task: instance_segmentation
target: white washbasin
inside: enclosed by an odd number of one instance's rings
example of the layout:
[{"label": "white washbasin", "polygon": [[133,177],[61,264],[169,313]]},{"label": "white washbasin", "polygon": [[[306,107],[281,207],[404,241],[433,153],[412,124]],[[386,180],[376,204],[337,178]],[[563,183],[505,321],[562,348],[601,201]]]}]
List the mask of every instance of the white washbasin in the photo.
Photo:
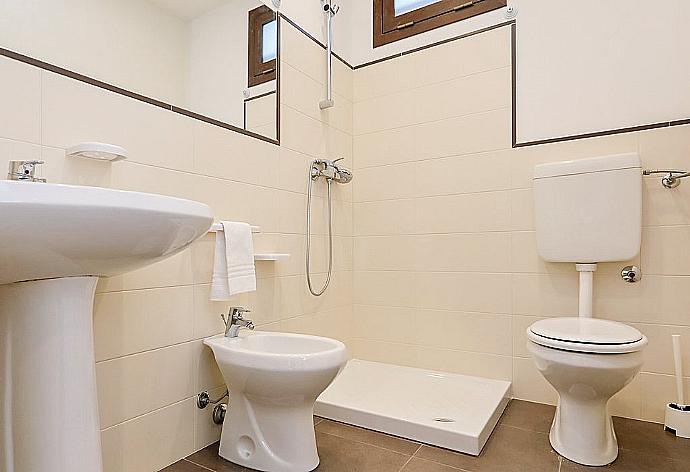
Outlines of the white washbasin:
[{"label": "white washbasin", "polygon": [[[99,276],[111,276],[142,267],[170,256],[185,248],[209,229],[212,223],[212,215],[208,206],[196,202],[163,196],[99,188],[24,182],[0,181],[0,361],[0,457],[0,470],[10,472],[37,471],[66,472],[102,472],[102,464],[93,341],[92,313],[95,288]],[[43,403],[50,397],[50,406],[37,413],[34,407]]]},{"label": "white washbasin", "polygon": [[0,227],[0,284],[31,280],[89,275],[96,276],[112,276],[145,266],[178,252],[207,231],[212,223],[212,215],[209,207],[201,203],[164,196],[100,188],[26,182],[0,181],[0,213],[2,220]]}]

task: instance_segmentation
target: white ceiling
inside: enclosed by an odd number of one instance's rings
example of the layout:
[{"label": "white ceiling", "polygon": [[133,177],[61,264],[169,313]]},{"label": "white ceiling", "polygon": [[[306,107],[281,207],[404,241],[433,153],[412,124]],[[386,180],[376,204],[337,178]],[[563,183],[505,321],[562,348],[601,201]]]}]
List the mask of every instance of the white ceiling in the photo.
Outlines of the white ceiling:
[{"label": "white ceiling", "polygon": [[214,8],[227,2],[229,0],[148,0],[152,3],[176,16],[186,20],[190,20]]}]

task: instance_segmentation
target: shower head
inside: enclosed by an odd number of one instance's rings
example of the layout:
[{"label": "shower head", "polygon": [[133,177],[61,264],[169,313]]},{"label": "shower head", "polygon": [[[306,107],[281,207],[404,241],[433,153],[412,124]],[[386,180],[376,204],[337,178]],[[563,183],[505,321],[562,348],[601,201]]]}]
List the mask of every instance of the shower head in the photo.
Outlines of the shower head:
[{"label": "shower head", "polygon": [[333,16],[335,16],[338,12],[340,8],[340,6],[331,2],[331,0],[322,0],[322,6],[324,13],[329,13]]}]

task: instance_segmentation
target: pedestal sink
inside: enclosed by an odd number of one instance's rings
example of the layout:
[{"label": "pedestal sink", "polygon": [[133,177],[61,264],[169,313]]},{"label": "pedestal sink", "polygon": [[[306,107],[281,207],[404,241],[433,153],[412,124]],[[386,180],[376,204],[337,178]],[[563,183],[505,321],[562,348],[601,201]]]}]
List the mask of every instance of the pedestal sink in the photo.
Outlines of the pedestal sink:
[{"label": "pedestal sink", "polygon": [[0,470],[7,472],[102,472],[99,419],[96,391],[92,320],[93,299],[98,276],[115,276],[150,264],[179,252],[205,233],[213,223],[209,206],[197,202],[155,195],[98,188],[23,182],[0,181]]}]

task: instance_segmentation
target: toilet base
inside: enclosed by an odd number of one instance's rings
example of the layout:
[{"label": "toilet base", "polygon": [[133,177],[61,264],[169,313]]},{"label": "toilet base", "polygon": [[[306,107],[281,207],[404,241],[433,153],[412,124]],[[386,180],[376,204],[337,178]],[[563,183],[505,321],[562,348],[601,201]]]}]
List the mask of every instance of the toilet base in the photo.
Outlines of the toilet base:
[{"label": "toilet base", "polygon": [[[618,446],[611,415],[608,413],[607,402],[582,402],[572,398],[562,397],[559,401],[549,435],[551,445],[556,452],[570,461],[589,466],[605,466],[615,461],[618,455]],[[587,434],[583,435],[584,430]]]},{"label": "toilet base", "polygon": [[282,405],[256,398],[250,399],[241,394],[231,395],[222,431],[219,454],[222,458],[244,467],[267,472],[310,472],[319,466],[313,420],[313,409],[315,398],[286,399]]}]

